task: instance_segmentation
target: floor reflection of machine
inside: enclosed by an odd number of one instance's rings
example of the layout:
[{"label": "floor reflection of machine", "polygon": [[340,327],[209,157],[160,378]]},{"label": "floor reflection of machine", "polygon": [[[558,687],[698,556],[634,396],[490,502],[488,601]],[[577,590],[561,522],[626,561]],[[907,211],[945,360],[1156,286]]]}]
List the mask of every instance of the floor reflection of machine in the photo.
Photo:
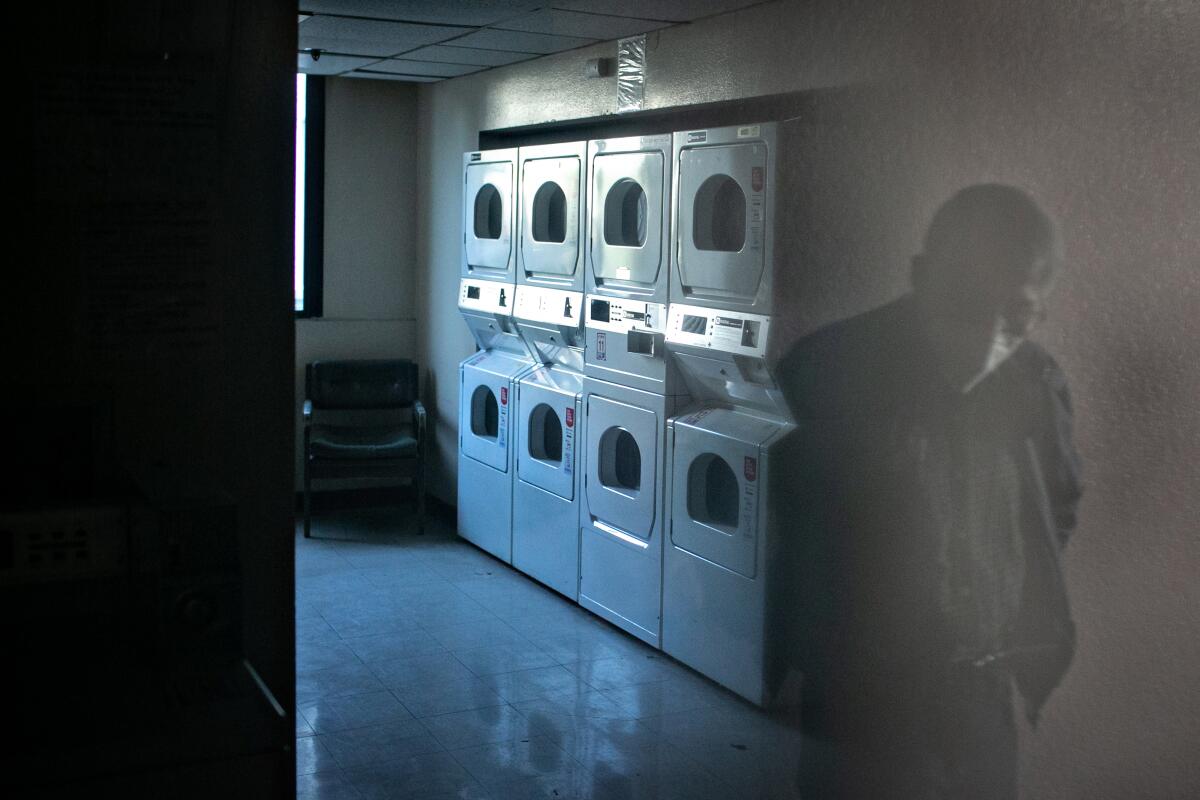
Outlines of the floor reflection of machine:
[{"label": "floor reflection of machine", "polygon": [[664,556],[663,601],[663,648],[668,653],[761,706],[769,702],[763,682],[772,638],[768,625],[772,588],[770,557],[787,531],[781,514],[779,486],[794,426],[771,373],[776,254],[774,242],[776,125],[766,124],[674,134],[675,244],[667,343],[696,402],[670,421],[668,434],[670,537]]},{"label": "floor reflection of machine", "polygon": [[521,194],[520,229],[514,321],[529,352],[541,365],[520,379],[516,397],[517,421],[515,503],[513,514],[512,563],[519,569],[572,599],[578,598],[579,552],[578,510],[580,497],[576,439],[582,403],[584,251],[586,165],[586,142],[524,147],[519,152]]},{"label": "floor reflection of machine", "polygon": [[592,141],[588,147],[588,181],[589,225],[585,311],[584,448],[586,457],[583,504],[580,509],[580,604],[656,647],[661,639],[661,581],[663,538],[666,525],[663,490],[666,422],[683,400],[682,385],[664,347],[670,274],[669,254],[670,137],[666,135]]},{"label": "floor reflection of machine", "polygon": [[516,419],[510,412],[515,402],[517,379],[535,365],[512,319],[516,277],[516,245],[517,149],[465,153],[464,157],[463,248],[458,306],[480,351],[460,363],[459,474],[458,534],[503,560],[511,562],[514,455],[511,445]]}]

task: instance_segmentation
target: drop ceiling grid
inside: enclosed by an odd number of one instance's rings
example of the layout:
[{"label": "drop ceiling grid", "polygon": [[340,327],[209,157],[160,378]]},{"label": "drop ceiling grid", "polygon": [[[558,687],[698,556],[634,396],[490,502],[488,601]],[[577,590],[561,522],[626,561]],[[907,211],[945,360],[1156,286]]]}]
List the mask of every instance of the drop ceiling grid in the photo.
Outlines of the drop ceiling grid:
[{"label": "drop ceiling grid", "polygon": [[[419,0],[301,0],[299,69],[315,74],[404,79],[425,82],[467,74],[653,30],[763,2],[758,0],[557,0],[548,4],[520,0],[445,0],[436,3]],[[325,65],[308,54],[320,49],[322,58],[336,59]]]}]

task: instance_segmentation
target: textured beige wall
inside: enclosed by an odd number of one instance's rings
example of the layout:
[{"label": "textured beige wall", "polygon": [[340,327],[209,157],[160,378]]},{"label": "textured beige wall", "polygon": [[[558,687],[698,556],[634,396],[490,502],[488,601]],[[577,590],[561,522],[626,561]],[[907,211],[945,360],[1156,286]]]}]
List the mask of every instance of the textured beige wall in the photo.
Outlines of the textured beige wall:
[{"label": "textured beige wall", "polygon": [[[388,81],[328,78],[326,84],[325,220],[324,229],[324,316],[296,320],[295,373],[296,489],[302,488],[302,423],[299,415],[304,395],[304,365],[317,359],[416,357],[416,215],[415,211],[417,94],[414,85]],[[320,489],[377,484],[381,481],[322,481]]]},{"label": "textured beige wall", "polygon": [[[892,219],[872,222],[890,228],[881,241],[915,243],[920,226],[943,198],[965,184],[994,179],[1026,186],[1058,218],[1069,258],[1041,338],[1063,365],[1075,393],[1078,444],[1086,464],[1087,489],[1078,532],[1066,560],[1081,638],[1077,660],[1037,731],[1027,733],[1022,783],[1024,798],[1179,798],[1200,796],[1200,771],[1193,756],[1200,732],[1200,540],[1200,156],[1200,5],[1184,0],[1074,3],[913,0],[891,3],[776,2],[661,32],[649,39],[647,107],[661,107],[860,82],[888,87],[892,96],[874,112],[878,126],[906,131],[880,168],[903,164],[910,203]],[[479,130],[616,112],[613,81],[582,78],[585,59],[612,54],[613,45],[602,45],[419,89],[419,353],[435,376],[427,394],[438,433],[433,491],[454,498],[457,388],[456,363],[471,351],[471,341],[454,308],[458,269],[461,152],[474,148]],[[903,287],[910,252],[863,251],[877,279],[828,293],[823,313],[833,317],[861,310]]]}]

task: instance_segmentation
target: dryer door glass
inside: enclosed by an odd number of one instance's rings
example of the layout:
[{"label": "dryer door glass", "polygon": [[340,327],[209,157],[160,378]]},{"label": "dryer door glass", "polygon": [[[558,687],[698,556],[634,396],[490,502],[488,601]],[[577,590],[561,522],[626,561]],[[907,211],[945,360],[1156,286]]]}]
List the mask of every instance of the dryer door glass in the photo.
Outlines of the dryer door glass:
[{"label": "dryer door glass", "polygon": [[591,217],[590,239],[592,275],[596,285],[643,295],[651,294],[665,281],[661,271],[663,257],[661,240],[665,216],[664,165],[663,153],[657,152],[600,154],[592,162],[592,188],[589,210]]},{"label": "dryer door glass", "polygon": [[561,464],[562,460],[563,430],[557,414],[551,406],[545,403],[540,403],[531,411],[528,441],[529,454],[537,460]]},{"label": "dryer door glass", "polygon": [[487,385],[481,385],[476,388],[472,394],[471,403],[471,431],[475,436],[494,440],[498,438],[499,418],[499,406],[494,392]]},{"label": "dryer door glass", "polygon": [[648,541],[656,519],[655,507],[657,495],[656,474],[658,467],[658,441],[661,436],[660,417],[652,410],[591,394],[588,401],[586,429],[588,475],[586,495],[589,512],[594,519]]},{"label": "dryer door glass", "polygon": [[679,157],[678,194],[676,210],[679,279],[685,294],[691,297],[751,304],[760,294],[760,283],[764,277],[766,222],[766,146],[761,143],[700,146],[683,150]]},{"label": "dryer door glass", "polygon": [[688,515],[694,520],[729,533],[736,531],[738,524],[740,497],[738,481],[727,461],[718,455],[707,453],[692,461],[688,471],[687,486],[687,503]]},{"label": "dryer door glass", "polygon": [[509,161],[471,164],[467,167],[464,187],[463,214],[465,277],[476,276],[516,278],[511,271],[512,229],[511,231],[513,163]]},{"label": "dryer door glass", "polygon": [[628,247],[643,247],[646,241],[647,205],[646,193],[637,181],[630,179],[618,180],[609,191],[605,200],[604,219],[604,244]]},{"label": "dryer door glass", "polygon": [[498,189],[493,185],[489,183],[483,186],[477,194],[475,199],[474,220],[474,236],[479,239],[490,239],[495,240],[500,238],[503,230],[503,200]]},{"label": "dryer door glass", "polygon": [[523,211],[521,265],[527,282],[559,286],[572,286],[576,274],[581,278],[580,218],[581,158],[570,157],[531,159],[523,162]]}]

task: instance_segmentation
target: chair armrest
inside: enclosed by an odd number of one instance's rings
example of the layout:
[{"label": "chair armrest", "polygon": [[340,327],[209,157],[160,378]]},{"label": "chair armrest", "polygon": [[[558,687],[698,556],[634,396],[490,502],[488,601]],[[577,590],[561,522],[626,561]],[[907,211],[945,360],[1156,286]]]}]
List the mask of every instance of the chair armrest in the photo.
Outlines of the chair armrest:
[{"label": "chair armrest", "polygon": [[304,400],[302,412],[304,422],[307,424],[312,422],[313,414],[313,405],[311,400]]}]

